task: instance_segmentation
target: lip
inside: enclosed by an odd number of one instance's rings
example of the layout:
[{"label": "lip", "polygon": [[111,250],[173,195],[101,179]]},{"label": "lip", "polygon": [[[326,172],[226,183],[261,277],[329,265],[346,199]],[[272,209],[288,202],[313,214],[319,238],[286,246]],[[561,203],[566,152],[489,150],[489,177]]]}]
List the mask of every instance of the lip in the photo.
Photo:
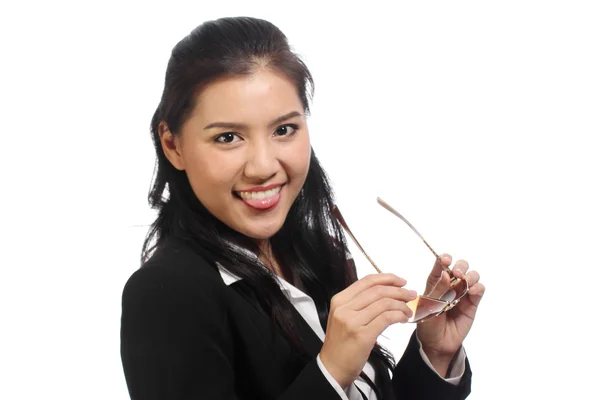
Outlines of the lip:
[{"label": "lip", "polygon": [[234,192],[234,196],[248,207],[253,210],[260,212],[270,211],[276,208],[280,202],[282,197],[282,191],[284,185],[271,185],[264,187],[270,188],[274,188],[281,187],[282,189],[278,191],[275,195],[268,197],[270,198],[256,199],[244,199],[238,192]]},{"label": "lip", "polygon": [[241,190],[235,190],[234,192],[238,193],[257,192],[267,191],[268,190],[285,185],[285,183],[276,183],[278,184],[273,184],[265,186],[259,186],[247,189]]}]

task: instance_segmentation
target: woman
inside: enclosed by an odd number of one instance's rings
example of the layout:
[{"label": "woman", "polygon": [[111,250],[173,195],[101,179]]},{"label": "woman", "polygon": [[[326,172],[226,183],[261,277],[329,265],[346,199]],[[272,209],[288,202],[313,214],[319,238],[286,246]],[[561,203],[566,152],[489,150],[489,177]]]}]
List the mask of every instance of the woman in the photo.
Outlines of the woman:
[{"label": "woman", "polygon": [[[417,295],[403,287],[407,281],[391,274],[375,274],[358,280],[339,223],[332,217],[333,193],[310,145],[306,120],[313,81],[307,67],[291,52],[284,34],[267,21],[249,18],[226,18],[202,24],[174,48],[167,69],[164,93],[150,125],[159,163],[148,201],[159,213],[144,244],[141,268],[128,280],[123,295],[121,354],[131,399],[439,399],[460,399],[469,395],[471,374],[462,346],[484,289],[476,272],[468,272],[466,261],[455,263],[454,274],[471,282],[470,294],[453,311],[419,325],[398,365],[375,340],[392,323],[405,322],[412,314],[406,303]],[[448,278],[436,264],[428,284]],[[441,260],[449,266],[451,257],[444,255]]]}]

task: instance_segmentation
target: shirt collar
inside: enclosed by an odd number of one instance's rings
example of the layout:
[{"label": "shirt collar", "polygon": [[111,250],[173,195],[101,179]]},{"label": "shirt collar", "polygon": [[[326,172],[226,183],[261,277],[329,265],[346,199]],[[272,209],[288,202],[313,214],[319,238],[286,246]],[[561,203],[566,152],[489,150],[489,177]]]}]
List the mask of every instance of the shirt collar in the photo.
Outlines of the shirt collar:
[{"label": "shirt collar", "polygon": [[[305,298],[310,298],[309,296],[279,276],[275,276],[276,279],[281,289],[289,300],[293,299],[297,300]],[[217,262],[217,266],[221,277],[224,283],[229,286],[238,281],[243,279],[238,276],[226,270],[221,264]]]},{"label": "shirt collar", "polygon": [[[223,265],[217,262],[217,266],[222,279],[226,285],[230,285],[242,279],[236,275],[226,270]],[[249,250],[231,242],[227,242],[227,245],[235,251],[245,254],[246,256],[260,262],[255,254]]]}]

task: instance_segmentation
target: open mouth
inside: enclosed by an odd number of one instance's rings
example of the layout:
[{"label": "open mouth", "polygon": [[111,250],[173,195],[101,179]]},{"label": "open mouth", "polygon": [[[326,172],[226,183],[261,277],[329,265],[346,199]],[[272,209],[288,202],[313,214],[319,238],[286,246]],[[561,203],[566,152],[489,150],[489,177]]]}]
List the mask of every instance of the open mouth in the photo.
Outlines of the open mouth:
[{"label": "open mouth", "polygon": [[281,184],[271,187],[267,187],[262,190],[234,191],[234,196],[242,201],[251,208],[262,211],[274,209],[281,199],[281,191],[285,184]]}]

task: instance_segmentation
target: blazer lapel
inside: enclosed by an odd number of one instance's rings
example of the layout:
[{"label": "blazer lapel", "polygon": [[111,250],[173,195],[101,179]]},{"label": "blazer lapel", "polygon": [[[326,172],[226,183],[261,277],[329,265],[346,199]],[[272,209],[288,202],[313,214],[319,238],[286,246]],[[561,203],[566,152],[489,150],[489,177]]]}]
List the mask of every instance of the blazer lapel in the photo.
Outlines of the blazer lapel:
[{"label": "blazer lapel", "polygon": [[321,340],[300,314],[294,307],[292,311],[295,325],[298,329],[298,333],[303,343],[308,354],[314,359],[319,353],[322,347],[323,343]]},{"label": "blazer lapel", "polygon": [[[299,336],[308,354],[313,358],[317,356],[320,351],[323,344],[321,340],[304,319],[296,309],[292,305],[292,317]],[[242,279],[228,286],[233,289],[258,311],[261,314],[270,321],[270,318],[266,312],[261,306],[255,294]]]}]

